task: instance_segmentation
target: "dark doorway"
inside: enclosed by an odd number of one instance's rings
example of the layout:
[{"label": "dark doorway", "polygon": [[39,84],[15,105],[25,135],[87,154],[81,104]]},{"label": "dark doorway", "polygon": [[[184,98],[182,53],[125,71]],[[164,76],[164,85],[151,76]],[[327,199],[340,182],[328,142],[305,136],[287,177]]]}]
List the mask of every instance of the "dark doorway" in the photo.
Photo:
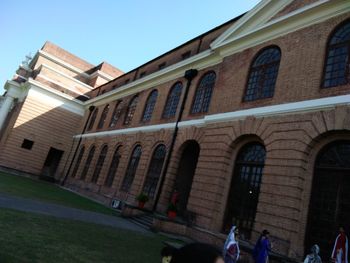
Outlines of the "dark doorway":
[{"label": "dark doorway", "polygon": [[64,152],[62,151],[51,147],[48,154],[43,167],[41,177],[42,179],[46,179],[50,181],[54,181],[54,176],[56,172],[58,166],[62,156]]},{"label": "dark doorway", "polygon": [[305,242],[305,254],[308,253],[313,244],[318,244],[321,249],[321,256],[325,261],[329,259],[331,255],[335,238],[338,233],[339,226],[344,226],[348,235],[350,218],[350,141],[337,141],[326,146],[322,149],[317,157],[315,165],[309,212]]},{"label": "dark doorway", "polygon": [[197,164],[200,148],[196,141],[189,141],[185,147],[182,153],[177,174],[175,186],[179,194],[178,205],[178,213],[180,216],[183,215],[186,210],[187,204],[191,190],[194,175]]}]

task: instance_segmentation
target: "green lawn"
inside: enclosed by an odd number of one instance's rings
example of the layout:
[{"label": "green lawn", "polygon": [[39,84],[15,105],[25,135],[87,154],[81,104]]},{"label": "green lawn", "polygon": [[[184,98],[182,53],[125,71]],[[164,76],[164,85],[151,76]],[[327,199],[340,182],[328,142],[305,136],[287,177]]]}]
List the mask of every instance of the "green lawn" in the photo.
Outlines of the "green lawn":
[{"label": "green lawn", "polygon": [[26,198],[39,200],[67,206],[91,211],[112,215],[118,214],[113,210],[100,204],[61,188],[54,184],[43,181],[17,176],[11,175],[1,172],[0,173],[0,192],[8,194]]},{"label": "green lawn", "polygon": [[109,227],[75,221],[61,219],[6,209],[0,209],[0,262],[41,262],[45,263],[56,262],[112,262],[127,263],[131,262],[140,263],[154,263],[161,262],[160,255],[160,251],[166,238],[158,234],[152,234],[146,235],[130,231],[114,229]]}]

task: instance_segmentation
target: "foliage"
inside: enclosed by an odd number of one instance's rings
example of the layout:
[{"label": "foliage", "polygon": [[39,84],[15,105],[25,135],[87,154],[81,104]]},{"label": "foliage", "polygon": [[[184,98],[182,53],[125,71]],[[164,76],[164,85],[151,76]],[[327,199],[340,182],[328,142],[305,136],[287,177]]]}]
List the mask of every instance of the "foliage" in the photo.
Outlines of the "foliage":
[{"label": "foliage", "polygon": [[145,193],[140,193],[140,194],[136,196],[136,200],[140,202],[147,202],[149,199],[148,195],[144,194]]}]

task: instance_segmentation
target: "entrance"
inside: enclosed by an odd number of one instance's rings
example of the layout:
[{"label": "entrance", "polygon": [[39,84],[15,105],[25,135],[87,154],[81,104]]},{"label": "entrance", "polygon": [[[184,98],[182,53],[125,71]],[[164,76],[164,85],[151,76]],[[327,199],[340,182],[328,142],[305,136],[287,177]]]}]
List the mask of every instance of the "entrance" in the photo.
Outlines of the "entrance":
[{"label": "entrance", "polygon": [[195,171],[197,164],[200,148],[196,141],[189,141],[185,147],[182,154],[180,161],[176,179],[175,187],[179,193],[178,206],[178,213],[180,216],[183,215],[186,210],[189,197],[192,186],[193,179]]},{"label": "entrance", "polygon": [[58,166],[62,156],[64,152],[62,151],[51,147],[48,154],[43,167],[42,171],[42,175],[41,177],[45,179],[49,179],[54,180],[54,176],[56,172]]},{"label": "entrance", "polygon": [[339,141],[330,144],[323,148],[316,159],[311,197],[306,235],[305,240],[305,254],[309,253],[310,248],[314,244],[319,244],[321,257],[326,260],[330,258],[333,249],[334,241],[338,233],[339,226],[344,226],[349,235],[350,218],[350,141]]}]

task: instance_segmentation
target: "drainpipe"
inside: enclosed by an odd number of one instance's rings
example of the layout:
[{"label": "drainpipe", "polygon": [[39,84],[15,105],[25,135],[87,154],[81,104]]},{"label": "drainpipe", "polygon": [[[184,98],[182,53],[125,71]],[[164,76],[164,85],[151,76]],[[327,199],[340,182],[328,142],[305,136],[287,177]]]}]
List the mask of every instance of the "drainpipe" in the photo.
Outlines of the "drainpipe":
[{"label": "drainpipe", "polygon": [[61,186],[65,186],[64,185],[69,175],[74,161],[81,143],[82,139],[82,136],[85,132],[90,119],[93,112],[95,108],[95,106],[90,106],[89,109],[89,114],[87,119],[85,123],[80,137],[77,145],[73,156],[68,169],[66,173],[64,178],[61,183]]},{"label": "drainpipe", "polygon": [[162,190],[168,168],[172,154],[176,140],[178,132],[178,125],[182,118],[183,113],[185,105],[187,100],[189,89],[191,85],[192,80],[197,76],[198,72],[196,69],[191,69],[186,71],[184,76],[187,81],[187,83],[185,89],[183,98],[181,104],[180,111],[177,118],[174,131],[173,134],[171,143],[168,152],[165,162],[165,163],[160,179],[160,183],[159,188],[156,195],[155,201],[153,206],[152,211],[155,211],[157,207]]}]

